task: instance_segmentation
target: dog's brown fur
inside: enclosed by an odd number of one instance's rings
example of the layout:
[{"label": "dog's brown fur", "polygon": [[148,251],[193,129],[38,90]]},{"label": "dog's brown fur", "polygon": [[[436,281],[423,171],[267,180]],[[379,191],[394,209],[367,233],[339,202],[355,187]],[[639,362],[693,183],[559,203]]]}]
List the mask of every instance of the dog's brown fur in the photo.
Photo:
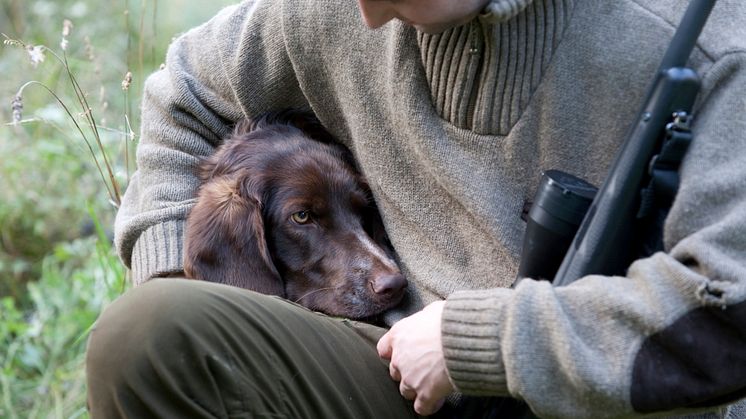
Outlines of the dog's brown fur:
[{"label": "dog's brown fur", "polygon": [[[331,137],[311,115],[295,111],[283,111],[239,124],[233,136],[200,165],[201,186],[196,204],[187,220],[184,267],[187,277],[228,284],[268,294],[282,296],[314,310],[351,318],[366,318],[380,313],[399,303],[405,291],[406,281],[393,261],[380,218],[371,200],[367,185],[355,168],[348,150],[332,143]],[[303,213],[309,214],[308,221],[304,222]]]}]

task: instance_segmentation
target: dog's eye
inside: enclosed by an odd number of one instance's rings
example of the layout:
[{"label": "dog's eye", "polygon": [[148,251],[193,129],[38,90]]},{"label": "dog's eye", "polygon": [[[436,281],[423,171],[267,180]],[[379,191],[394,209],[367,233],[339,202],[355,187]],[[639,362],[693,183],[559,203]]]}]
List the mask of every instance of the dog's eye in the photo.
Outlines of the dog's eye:
[{"label": "dog's eye", "polygon": [[296,212],[291,215],[291,219],[295,222],[299,224],[304,224],[309,222],[310,220],[310,212],[308,211],[299,211],[297,212]]}]

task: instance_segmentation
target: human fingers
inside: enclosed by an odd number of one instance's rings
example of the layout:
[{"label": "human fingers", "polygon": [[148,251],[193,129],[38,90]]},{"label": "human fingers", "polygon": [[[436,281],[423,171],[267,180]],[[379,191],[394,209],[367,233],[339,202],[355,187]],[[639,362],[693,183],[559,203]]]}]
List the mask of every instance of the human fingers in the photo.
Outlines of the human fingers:
[{"label": "human fingers", "polygon": [[414,409],[416,413],[422,416],[428,416],[433,414],[437,412],[444,405],[445,399],[443,398],[435,400],[430,399],[421,395],[417,395],[414,401]]},{"label": "human fingers", "polygon": [[415,400],[417,395],[416,391],[408,386],[404,381],[401,381],[399,387],[400,393],[405,399],[410,400]]},{"label": "human fingers", "polygon": [[401,381],[402,377],[400,372],[398,368],[393,361],[389,363],[389,370],[391,378],[395,381]]},{"label": "human fingers", "polygon": [[387,359],[391,359],[392,351],[392,336],[391,331],[386,332],[379,340],[377,344],[377,351],[380,357]]}]

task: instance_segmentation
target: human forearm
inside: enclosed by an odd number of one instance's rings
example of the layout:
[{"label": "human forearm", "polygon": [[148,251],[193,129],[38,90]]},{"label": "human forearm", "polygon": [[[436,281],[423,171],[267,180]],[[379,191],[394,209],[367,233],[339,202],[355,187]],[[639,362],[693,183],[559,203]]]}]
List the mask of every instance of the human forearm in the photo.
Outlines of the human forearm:
[{"label": "human forearm", "polygon": [[743,187],[746,172],[741,157],[746,154],[746,124],[731,111],[746,107],[744,91],[746,84],[746,60],[742,54],[732,54],[715,63],[704,76],[702,97],[695,115],[695,139],[681,169],[681,187],[666,223],[666,251],[635,262],[624,277],[589,276],[567,287],[552,288],[549,284],[530,281],[514,290],[492,290],[461,292],[450,296],[444,313],[443,340],[450,374],[459,389],[468,394],[510,394],[526,399],[536,411],[551,416],[578,417],[614,417],[655,412],[708,408],[735,400],[744,384],[740,365],[745,365],[742,344],[746,335],[744,279],[746,275],[746,194]]},{"label": "human forearm", "polygon": [[[642,349],[651,333],[664,330],[676,321],[683,307],[697,306],[694,286],[687,292],[674,292],[671,287],[689,287],[686,268],[671,261],[667,255],[657,255],[655,263],[635,265],[629,277],[589,277],[569,287],[556,288],[545,282],[524,281],[514,290],[499,289],[456,293],[449,298],[443,317],[443,345],[449,373],[458,390],[469,395],[511,395],[525,400],[538,415],[549,417],[587,418],[632,416],[641,413],[631,399],[631,395],[646,384],[632,375],[641,358],[648,356]],[[660,275],[665,269],[669,279],[653,284],[645,281],[651,275]]]}]

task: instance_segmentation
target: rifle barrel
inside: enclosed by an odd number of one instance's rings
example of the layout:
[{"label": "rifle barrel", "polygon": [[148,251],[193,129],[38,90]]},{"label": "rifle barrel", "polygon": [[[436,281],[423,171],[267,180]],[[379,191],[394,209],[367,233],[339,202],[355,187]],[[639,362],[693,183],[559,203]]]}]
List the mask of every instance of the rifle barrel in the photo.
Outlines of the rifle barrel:
[{"label": "rifle barrel", "polygon": [[689,57],[716,1],[714,0],[691,0],[690,4],[681,20],[677,30],[671,41],[658,70],[658,74],[672,67],[685,67]]}]

